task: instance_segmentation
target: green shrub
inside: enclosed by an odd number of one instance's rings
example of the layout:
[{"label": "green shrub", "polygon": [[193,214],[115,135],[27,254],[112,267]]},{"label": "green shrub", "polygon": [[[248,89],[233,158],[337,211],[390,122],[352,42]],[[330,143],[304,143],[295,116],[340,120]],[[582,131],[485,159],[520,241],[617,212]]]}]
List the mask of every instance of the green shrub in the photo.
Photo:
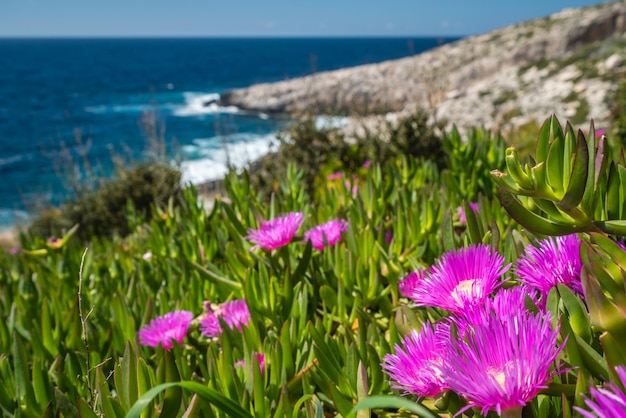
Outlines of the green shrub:
[{"label": "green shrub", "polygon": [[115,177],[103,180],[96,189],[79,191],[74,198],[58,207],[48,208],[42,211],[29,228],[30,233],[43,237],[58,236],[75,224],[80,225],[77,235],[85,241],[93,236],[111,236],[116,235],[125,236],[130,232],[127,217],[129,206],[133,208],[136,215],[149,219],[153,206],[162,206],[172,199],[176,202],[179,198],[181,191],[181,172],[176,168],[162,162],[149,162],[139,164],[128,169],[119,169]]},{"label": "green shrub", "polygon": [[384,136],[380,132],[370,133],[347,141],[337,129],[318,129],[314,118],[306,117],[297,121],[285,131],[278,135],[279,148],[253,164],[251,168],[251,184],[264,195],[277,190],[280,179],[286,177],[288,164],[292,163],[303,172],[303,180],[309,193],[313,192],[317,179],[324,180],[328,174],[339,171],[349,174],[357,173],[363,166],[366,161],[383,164],[391,162],[402,156],[432,160],[440,168],[445,166],[445,154],[440,137],[437,133],[437,128],[430,120],[428,112],[420,109],[401,119],[395,124],[389,123],[382,130],[388,133]]},{"label": "green shrub", "polygon": [[623,73],[615,90],[610,96],[609,100],[610,108],[610,124],[612,129],[611,134],[617,144],[619,144],[623,147],[626,146],[626,73]]}]

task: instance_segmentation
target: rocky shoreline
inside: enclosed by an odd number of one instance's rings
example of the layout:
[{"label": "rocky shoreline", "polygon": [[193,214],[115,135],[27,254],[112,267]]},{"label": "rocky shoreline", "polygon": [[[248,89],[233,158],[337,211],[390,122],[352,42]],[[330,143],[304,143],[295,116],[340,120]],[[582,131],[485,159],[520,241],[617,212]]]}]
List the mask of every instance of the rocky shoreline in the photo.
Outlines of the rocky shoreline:
[{"label": "rocky shoreline", "polygon": [[291,115],[305,113],[332,114],[384,115],[390,119],[419,107],[427,109],[440,120],[453,122],[460,127],[478,126],[503,130],[521,126],[532,121],[543,121],[550,113],[583,125],[592,117],[598,127],[608,121],[609,111],[606,99],[626,61],[626,0],[576,9],[568,9],[541,19],[520,23],[485,34],[466,38],[408,58],[321,73],[297,79],[256,85],[223,93],[220,104],[269,114],[286,113]]}]

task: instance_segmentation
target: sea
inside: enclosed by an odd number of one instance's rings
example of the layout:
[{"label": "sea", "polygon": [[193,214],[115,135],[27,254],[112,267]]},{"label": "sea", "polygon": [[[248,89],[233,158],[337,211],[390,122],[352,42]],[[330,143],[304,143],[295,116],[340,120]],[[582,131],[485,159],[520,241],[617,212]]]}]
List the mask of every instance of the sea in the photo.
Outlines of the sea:
[{"label": "sea", "polygon": [[241,168],[269,151],[277,134],[290,121],[260,113],[252,113],[233,107],[220,107],[215,100],[230,89],[306,76],[314,73],[406,57],[458,39],[432,37],[360,38],[181,38],[159,39],[0,38],[0,229],[26,224],[35,212],[48,205],[56,205],[72,196],[75,184],[113,173],[114,161],[130,164],[151,157],[157,148],[182,169],[184,183],[201,183],[223,177],[229,164]]}]

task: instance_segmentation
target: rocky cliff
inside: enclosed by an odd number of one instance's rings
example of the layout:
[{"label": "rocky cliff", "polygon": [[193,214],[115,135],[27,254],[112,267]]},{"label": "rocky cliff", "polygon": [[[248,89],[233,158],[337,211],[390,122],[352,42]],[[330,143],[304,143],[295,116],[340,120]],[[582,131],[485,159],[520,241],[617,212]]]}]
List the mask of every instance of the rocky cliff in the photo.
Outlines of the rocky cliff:
[{"label": "rocky cliff", "polygon": [[626,0],[578,9],[568,9],[541,19],[521,23],[478,36],[471,37],[407,58],[317,74],[311,76],[274,83],[261,84],[228,92],[222,96],[222,104],[269,113],[287,113],[310,112],[331,114],[353,112],[364,114],[396,114],[422,107],[429,109],[440,119],[452,121],[460,126],[481,126],[503,129],[522,125],[532,120],[542,121],[552,112],[575,123],[588,123],[588,118],[594,118],[598,127],[608,118],[607,93],[614,87],[617,73],[621,72],[626,61]]}]

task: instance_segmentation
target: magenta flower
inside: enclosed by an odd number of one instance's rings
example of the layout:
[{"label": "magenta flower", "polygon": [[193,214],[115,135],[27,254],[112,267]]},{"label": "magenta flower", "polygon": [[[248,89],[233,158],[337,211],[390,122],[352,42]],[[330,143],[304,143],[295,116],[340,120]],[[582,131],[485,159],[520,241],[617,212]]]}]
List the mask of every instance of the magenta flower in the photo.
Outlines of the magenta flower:
[{"label": "magenta flower", "polygon": [[371,161],[367,160],[363,163],[363,167],[367,169],[370,168],[371,164]]},{"label": "magenta flower", "polygon": [[[586,411],[579,407],[574,407],[575,410],[585,418],[621,418],[626,417],[626,395],[615,383],[608,383],[602,388],[598,389],[594,387],[590,391],[594,400],[585,397],[585,403],[590,411]],[[626,366],[620,365],[615,368],[622,385],[626,385]]]},{"label": "magenta flower", "polygon": [[[255,355],[259,364],[259,366],[261,374],[263,374],[265,370],[265,355],[262,353],[256,353]],[[235,366],[245,368],[246,364],[244,359],[241,359],[235,363]]]},{"label": "magenta flower", "polygon": [[343,174],[341,171],[340,171],[328,175],[327,178],[330,182],[331,181],[342,178]]},{"label": "magenta flower", "polygon": [[552,237],[539,241],[539,247],[532,246],[526,247],[524,254],[517,262],[516,272],[522,282],[529,286],[538,289],[545,298],[551,289],[559,284],[563,284],[582,295],[581,275],[582,265],[580,254],[580,241],[577,234],[564,236]]},{"label": "magenta flower", "polygon": [[332,220],[317,226],[309,230],[304,233],[304,241],[306,242],[311,241],[313,247],[319,250],[323,250],[327,244],[330,246],[334,246],[341,238],[341,234],[346,232],[348,228],[348,223],[344,220]]},{"label": "magenta flower", "polygon": [[387,245],[391,244],[393,237],[393,233],[391,229],[389,229],[385,231],[385,237],[384,235],[385,242]]},{"label": "magenta flower", "polygon": [[170,350],[173,346],[172,339],[180,344],[184,339],[193,318],[192,312],[188,311],[173,311],[156,318],[138,332],[140,343],[142,345],[156,348],[161,344],[164,350]]},{"label": "magenta flower", "polygon": [[344,183],[345,188],[350,190],[352,195],[354,196],[357,194],[358,190],[358,185],[356,181],[354,183],[348,180],[347,179]]},{"label": "magenta flower", "polygon": [[[466,216],[464,208],[464,206],[459,206],[457,209],[457,216],[459,217],[459,221],[462,225],[466,225]],[[472,211],[472,212],[476,213],[477,212],[479,208],[479,204],[475,202],[469,202],[469,205]]]},{"label": "magenta flower", "polygon": [[217,337],[222,333],[222,329],[219,318],[221,318],[228,325],[231,330],[237,328],[240,332],[242,328],[247,325],[250,318],[250,314],[245,300],[241,299],[227,302],[217,306],[216,308],[212,308],[210,302],[205,302],[204,304],[207,311],[199,321],[201,334],[208,337]]},{"label": "magenta flower", "polygon": [[495,290],[501,285],[501,276],[508,270],[509,265],[504,266],[504,258],[487,245],[474,245],[466,248],[444,254],[417,285],[413,288],[411,298],[420,306],[429,306],[442,308],[457,314],[461,313],[470,306],[481,303]]},{"label": "magenta flower", "polygon": [[606,129],[599,129],[595,130],[595,138],[599,138],[606,134]]},{"label": "magenta flower", "polygon": [[303,214],[300,212],[292,212],[280,217],[275,218],[269,221],[263,221],[259,229],[249,229],[246,239],[256,244],[253,248],[262,248],[268,250],[272,250],[286,245],[292,240],[303,221]]},{"label": "magenta flower", "polygon": [[459,329],[469,325],[475,325],[484,323],[486,317],[494,314],[499,317],[507,317],[521,315],[530,312],[526,306],[526,300],[528,296],[535,305],[539,303],[532,293],[524,286],[516,286],[508,289],[499,289],[492,298],[487,298],[480,304],[471,306],[466,310],[459,317],[452,319]]},{"label": "magenta flower", "polygon": [[478,407],[484,416],[491,410],[496,411],[498,415],[508,411],[519,409],[536,396],[540,390],[545,388],[554,376],[562,372],[552,368],[553,363],[564,345],[557,347],[558,331],[551,329],[551,315],[523,313],[501,317],[495,311],[485,316],[483,323],[467,327],[464,337],[451,340],[442,369],[443,380],[449,384],[451,390],[464,397],[468,402],[466,409]]},{"label": "magenta flower", "polygon": [[403,339],[401,346],[395,345],[394,350],[396,354],[387,354],[383,359],[382,367],[384,371],[394,382],[391,387],[410,393],[416,394],[420,397],[434,397],[448,387],[443,379],[441,369],[444,360],[446,343],[442,337],[443,333],[437,332],[430,323],[423,323],[420,332],[414,331]]},{"label": "magenta flower", "polygon": [[419,284],[424,278],[426,274],[426,270],[421,269],[410,273],[405,277],[399,281],[398,285],[399,289],[401,295],[411,299],[415,298],[414,297],[414,293],[415,289],[419,286]]}]

